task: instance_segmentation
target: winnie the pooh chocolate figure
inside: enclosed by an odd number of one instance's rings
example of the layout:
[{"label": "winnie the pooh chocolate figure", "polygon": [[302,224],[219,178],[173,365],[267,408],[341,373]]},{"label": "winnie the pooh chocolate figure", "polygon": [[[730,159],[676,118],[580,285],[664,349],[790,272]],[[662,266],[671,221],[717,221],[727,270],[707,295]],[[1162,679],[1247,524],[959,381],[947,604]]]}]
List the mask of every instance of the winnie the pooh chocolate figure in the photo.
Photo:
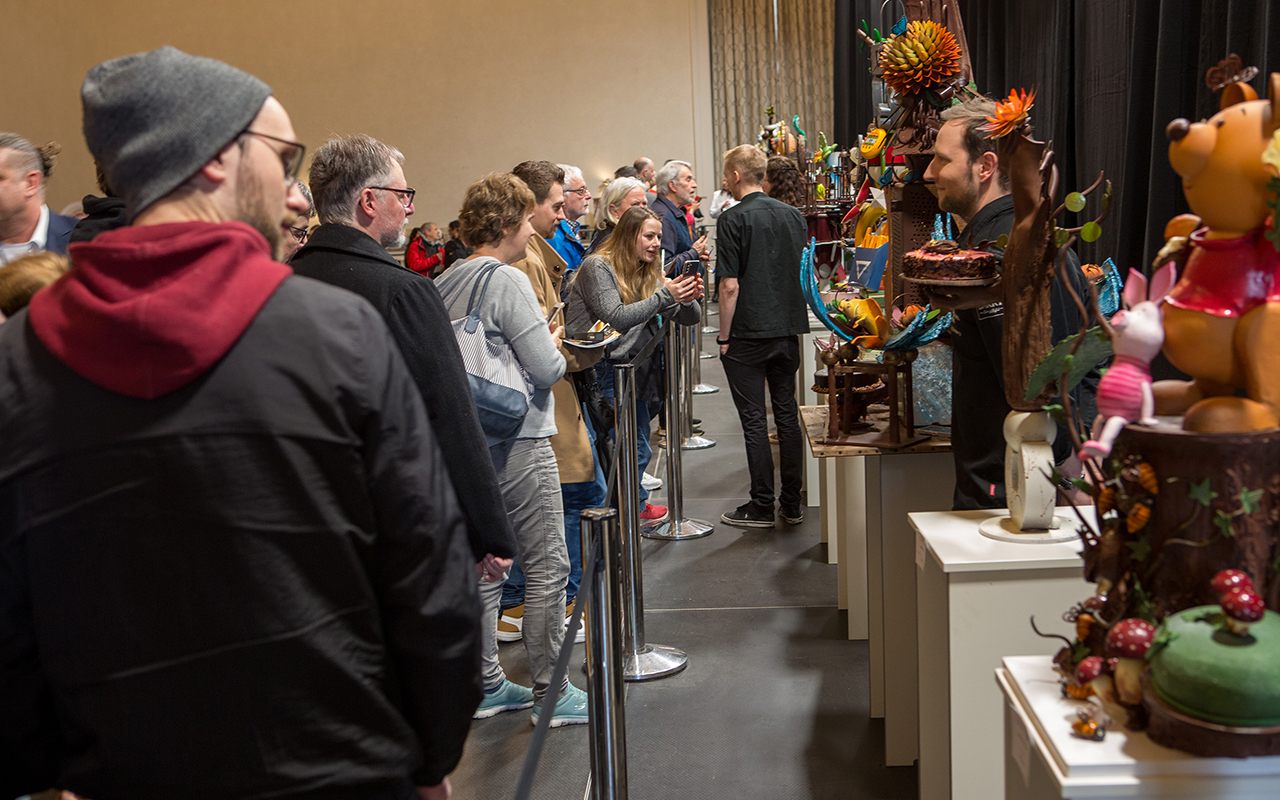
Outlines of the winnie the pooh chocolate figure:
[{"label": "winnie the pooh chocolate figure", "polygon": [[[1280,271],[1280,252],[1264,235],[1275,194],[1268,186],[1275,173],[1262,156],[1280,128],[1280,72],[1270,75],[1268,100],[1258,99],[1252,87],[1240,81],[1224,88],[1220,111],[1208,120],[1193,124],[1182,118],[1167,125],[1170,164],[1182,178],[1185,195],[1201,226],[1190,235],[1191,252],[1178,283],[1169,294],[1164,308],[1165,354],[1172,364],[1192,377],[1193,382],[1161,381],[1154,388],[1157,415],[1184,415],[1184,430],[1213,433],[1261,430],[1280,425]],[[1236,388],[1245,388],[1248,397],[1234,397]]]}]

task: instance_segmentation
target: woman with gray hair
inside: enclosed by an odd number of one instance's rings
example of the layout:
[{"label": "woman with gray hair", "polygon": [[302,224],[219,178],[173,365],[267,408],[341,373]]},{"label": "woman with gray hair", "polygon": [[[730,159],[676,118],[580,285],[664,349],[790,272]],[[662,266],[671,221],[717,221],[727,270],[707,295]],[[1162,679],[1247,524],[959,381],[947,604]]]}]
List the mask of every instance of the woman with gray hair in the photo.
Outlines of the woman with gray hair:
[{"label": "woman with gray hair", "polygon": [[623,213],[632,207],[647,206],[647,184],[636,178],[623,177],[616,178],[605,187],[597,215],[596,224],[596,232],[587,250],[588,256],[598,250],[609,238]]}]

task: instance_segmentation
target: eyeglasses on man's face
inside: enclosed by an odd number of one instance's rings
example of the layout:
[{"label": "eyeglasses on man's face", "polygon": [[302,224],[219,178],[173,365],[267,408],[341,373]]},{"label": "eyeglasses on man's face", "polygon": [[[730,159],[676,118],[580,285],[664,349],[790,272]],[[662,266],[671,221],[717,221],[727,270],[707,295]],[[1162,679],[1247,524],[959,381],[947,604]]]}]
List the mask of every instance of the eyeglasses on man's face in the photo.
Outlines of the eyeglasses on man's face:
[{"label": "eyeglasses on man's face", "polygon": [[581,197],[585,198],[589,196],[589,191],[585,186],[575,189],[564,189],[565,193],[576,194]]},{"label": "eyeglasses on man's face", "polygon": [[309,230],[304,227],[290,227],[289,229],[290,233],[295,240],[301,244],[305,243],[309,235]]},{"label": "eyeglasses on man's face", "polygon": [[306,147],[302,144],[259,132],[246,129],[241,135],[255,136],[285,145],[284,149],[278,152],[285,174],[284,179],[286,186],[290,186],[296,180],[305,157]]},{"label": "eyeglasses on man's face", "polygon": [[405,209],[409,209],[412,205],[414,197],[416,193],[413,188],[399,189],[390,187],[376,186],[371,186],[367,188],[392,192],[396,194],[402,205]]}]

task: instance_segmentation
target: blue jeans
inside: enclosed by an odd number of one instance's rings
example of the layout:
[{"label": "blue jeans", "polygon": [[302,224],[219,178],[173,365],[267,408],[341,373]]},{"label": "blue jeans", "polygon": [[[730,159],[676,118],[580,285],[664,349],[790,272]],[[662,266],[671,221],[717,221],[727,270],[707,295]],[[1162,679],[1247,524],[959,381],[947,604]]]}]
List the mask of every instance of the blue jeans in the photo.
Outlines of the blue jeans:
[{"label": "blue jeans", "polygon": [[[639,507],[643,509],[648,500],[649,491],[642,486],[643,475],[652,457],[650,440],[651,430],[651,410],[649,401],[637,400],[636,405],[638,483],[640,483],[639,496]],[[603,373],[600,378],[602,393],[609,401],[615,398],[614,373],[612,365],[602,361],[599,366],[603,366]]]},{"label": "blue jeans", "polygon": [[[566,604],[574,601],[581,582],[582,573],[581,528],[581,510],[602,507],[606,501],[607,483],[600,464],[594,456],[594,445],[596,434],[584,409],[583,418],[593,449],[593,463],[595,474],[593,481],[560,484],[564,514],[565,542],[570,565],[570,571],[566,588]],[[518,559],[515,559],[502,592],[501,604],[504,609],[524,603],[525,578]]]}]

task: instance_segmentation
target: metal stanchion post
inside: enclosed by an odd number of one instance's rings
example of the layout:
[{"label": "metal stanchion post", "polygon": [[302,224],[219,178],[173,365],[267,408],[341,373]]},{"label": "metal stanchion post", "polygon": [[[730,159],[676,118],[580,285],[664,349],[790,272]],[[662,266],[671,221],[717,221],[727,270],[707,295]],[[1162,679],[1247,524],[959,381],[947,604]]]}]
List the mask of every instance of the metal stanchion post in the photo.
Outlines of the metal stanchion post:
[{"label": "metal stanchion post", "polygon": [[621,660],[623,589],[621,556],[622,544],[617,512],[613,508],[586,509],[581,512],[582,553],[590,552],[592,539],[597,543],[594,565],[584,565],[583,579],[591,583],[590,601],[586,611],[587,635],[587,671],[589,722],[591,730],[591,787],[589,797],[593,800],[627,800],[625,717]]},{"label": "metal stanchion post", "polygon": [[[683,517],[682,450],[690,448],[674,445],[674,437],[669,435],[664,444],[666,452],[666,476],[664,485],[668,510],[668,520],[641,528],[641,535],[647,538],[666,540],[679,540],[705,537],[714,531],[714,525],[702,520]],[[668,431],[687,430],[688,415],[684,406],[685,392],[674,375],[669,372],[666,408],[666,426]],[[669,363],[676,363],[682,343],[674,336],[676,328],[692,333],[692,326],[680,326],[670,321],[667,336],[667,357]],[[690,362],[684,361],[682,369],[687,368]]]},{"label": "metal stanchion post", "polygon": [[[718,310],[714,311],[710,310],[709,306],[710,302],[709,299],[712,292],[712,282],[714,278],[714,266],[708,265],[703,267],[704,286],[707,298],[703,302],[703,307],[704,311],[703,318],[704,325],[698,329],[700,333],[709,334],[718,333],[718,325],[713,328],[708,317],[714,315],[718,315]],[[705,353],[702,357],[709,358],[713,356]],[[699,339],[699,353],[701,349],[701,339]]]},{"label": "metal stanchion post", "polygon": [[668,367],[668,405],[676,398],[679,403],[678,414],[679,428],[682,438],[681,446],[682,450],[700,450],[715,446],[715,441],[702,435],[692,435],[693,373],[695,361],[692,350],[693,326],[680,325],[671,320],[671,328],[668,332],[666,347]]},{"label": "metal stanchion post", "polygon": [[[713,385],[701,383],[701,372],[700,357],[702,349],[702,329],[695,326],[690,326],[690,334],[687,338],[689,349],[687,356],[691,376],[692,394],[709,394],[718,392],[719,388]],[[690,418],[692,418],[692,405],[690,405]]]},{"label": "metal stanchion post", "polygon": [[622,667],[624,680],[639,681],[666,676],[683,670],[687,665],[687,655],[676,648],[646,644],[644,630],[642,572],[640,548],[639,501],[639,478],[637,466],[637,441],[636,397],[634,364],[617,364],[615,368],[615,403],[618,492],[618,509],[621,521],[623,615],[622,620],[623,642]]}]

